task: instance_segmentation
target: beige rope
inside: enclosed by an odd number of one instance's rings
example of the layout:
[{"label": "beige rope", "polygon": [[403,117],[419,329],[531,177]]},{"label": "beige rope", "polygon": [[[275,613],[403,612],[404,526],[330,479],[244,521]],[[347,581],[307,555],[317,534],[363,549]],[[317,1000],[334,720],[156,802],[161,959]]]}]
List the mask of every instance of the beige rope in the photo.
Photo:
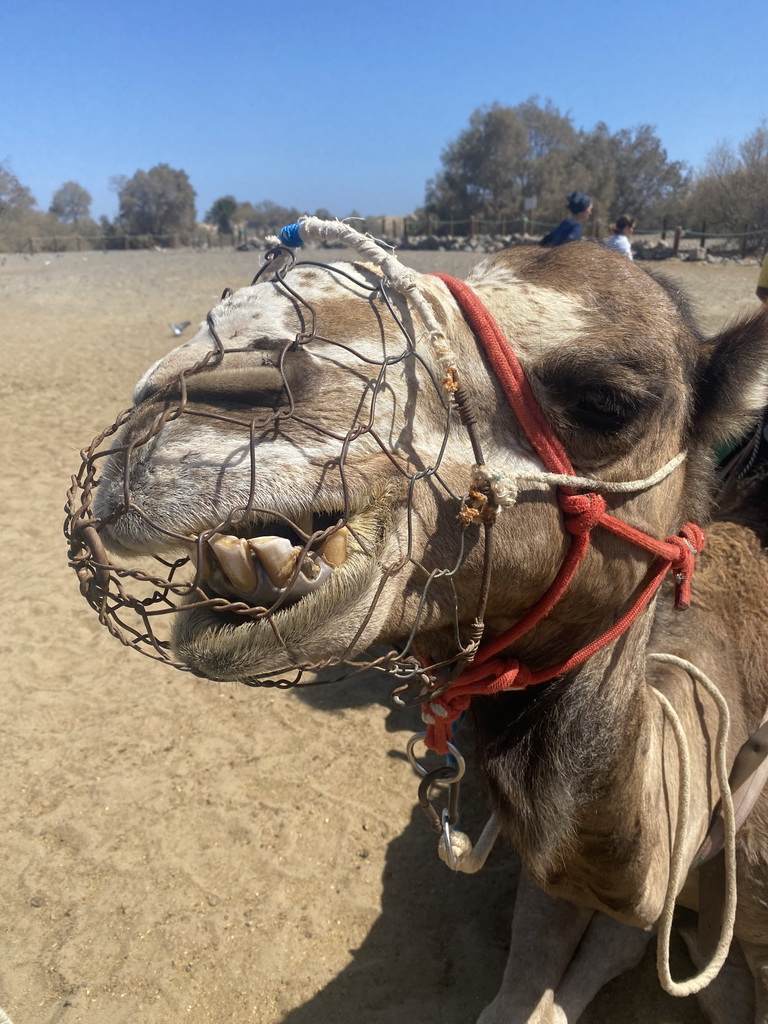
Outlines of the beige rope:
[{"label": "beige rope", "polygon": [[728,954],[733,936],[737,899],[736,874],[736,833],[733,802],[729,784],[727,762],[727,744],[729,728],[729,713],[727,704],[715,685],[705,674],[689,661],[670,654],[653,653],[648,656],[653,660],[678,666],[707,690],[718,708],[719,720],[715,754],[715,765],[720,791],[725,833],[724,847],[726,888],[725,903],[720,937],[709,964],[697,975],[683,982],[676,982],[672,979],[669,966],[669,946],[676,899],[684,880],[684,873],[687,869],[683,856],[687,836],[690,799],[690,758],[685,734],[676,711],[666,697],[654,687],[654,693],[659,700],[675,735],[680,759],[680,800],[669,879],[662,914],[660,918],[657,952],[657,971],[661,985],[670,995],[682,997],[697,993],[707,986],[718,974]]},{"label": "beige rope", "polygon": [[481,465],[473,467],[473,486],[488,486],[493,492],[499,507],[508,507],[515,504],[520,482],[524,481],[600,492],[623,493],[640,492],[656,485],[672,473],[686,459],[687,453],[683,450],[648,477],[638,480],[609,482],[597,478],[553,473],[545,471],[510,468],[497,468]]},{"label": "beige rope", "polygon": [[490,817],[477,841],[474,846],[466,833],[449,827],[450,853],[447,847],[445,836],[441,836],[438,846],[438,855],[451,870],[460,873],[473,874],[482,869],[499,834],[501,826],[498,815],[494,812]]},{"label": "beige rope", "polygon": [[431,342],[443,364],[443,371],[455,365],[456,357],[419,285],[416,273],[401,263],[393,251],[388,253],[372,236],[363,234],[344,221],[328,221],[307,215],[298,220],[299,235],[303,241],[338,241],[357,251],[363,259],[380,268],[391,287],[416,309],[426,328]]}]

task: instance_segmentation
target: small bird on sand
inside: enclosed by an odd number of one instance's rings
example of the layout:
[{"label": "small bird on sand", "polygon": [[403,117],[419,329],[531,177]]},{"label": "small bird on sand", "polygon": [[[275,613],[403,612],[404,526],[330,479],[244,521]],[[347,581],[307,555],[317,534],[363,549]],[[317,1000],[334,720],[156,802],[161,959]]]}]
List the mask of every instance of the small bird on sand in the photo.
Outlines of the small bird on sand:
[{"label": "small bird on sand", "polygon": [[180,336],[184,331],[190,324],[189,320],[184,322],[176,323],[169,323],[168,327],[169,326],[175,336]]}]

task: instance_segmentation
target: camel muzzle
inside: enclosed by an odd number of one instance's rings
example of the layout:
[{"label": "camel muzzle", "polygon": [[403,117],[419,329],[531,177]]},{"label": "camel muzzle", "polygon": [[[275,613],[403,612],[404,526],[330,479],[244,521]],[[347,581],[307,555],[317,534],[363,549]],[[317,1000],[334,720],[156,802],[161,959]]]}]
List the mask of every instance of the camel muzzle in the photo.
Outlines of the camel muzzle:
[{"label": "camel muzzle", "polygon": [[[264,625],[283,653],[239,680],[250,685],[286,687],[306,683],[305,674],[336,666],[340,678],[373,666],[394,673],[403,684],[424,676],[411,646],[424,608],[436,589],[449,587],[465,555],[464,533],[474,520],[475,497],[455,493],[442,477],[440,467],[452,433],[450,393],[422,355],[380,276],[372,283],[329,264],[300,264],[283,246],[270,250],[252,285],[277,290],[299,310],[302,328],[293,338],[273,344],[268,360],[273,405],[253,411],[218,389],[250,355],[247,345],[221,338],[215,310],[207,315],[208,350],[153,390],[151,372],[137,388],[138,405],[121,413],[84,451],[67,495],[65,531],[71,565],[79,579],[81,593],[110,633],[128,648],[180,670],[208,675],[177,655],[174,642],[179,617],[202,616],[231,630],[243,625]],[[168,439],[178,437],[180,425],[216,430],[238,439],[241,485],[230,506],[206,513],[195,528],[173,523],[139,495],[136,481],[151,478],[150,468]],[[303,294],[294,268],[308,265],[344,286],[352,303],[377,301],[390,319],[388,338],[400,338],[397,350],[389,339],[377,359],[344,341],[319,335],[321,312],[314,297]],[[347,595],[349,582],[366,574],[372,579],[357,610],[358,627],[333,657],[297,655],[297,643],[282,642],[287,615],[326,603],[328,617],[336,594]],[[264,502],[265,436],[293,428],[313,446],[325,445],[321,472],[335,479],[327,499],[322,489],[300,501],[292,487]],[[295,361],[312,353],[318,341],[338,354],[338,362],[355,363],[346,390],[353,395],[349,422],[341,427],[312,412],[298,391],[304,386]],[[426,389],[442,420],[433,448],[408,459],[392,440],[392,402],[384,408],[392,377],[418,373],[418,401],[424,402]],[[420,579],[415,623],[400,648],[366,655],[358,650],[384,590],[394,579]],[[410,546],[416,493],[428,487],[439,492],[440,500],[453,508],[451,549],[460,560],[426,567]],[[395,554],[385,549],[389,499],[366,484],[365,460],[355,455],[361,445],[388,468],[384,490],[396,491],[408,539]],[[464,654],[457,611],[452,629],[457,648],[444,661],[449,666]],[[270,469],[276,479],[282,470],[278,464]],[[184,481],[186,468],[178,466],[179,479]]]}]

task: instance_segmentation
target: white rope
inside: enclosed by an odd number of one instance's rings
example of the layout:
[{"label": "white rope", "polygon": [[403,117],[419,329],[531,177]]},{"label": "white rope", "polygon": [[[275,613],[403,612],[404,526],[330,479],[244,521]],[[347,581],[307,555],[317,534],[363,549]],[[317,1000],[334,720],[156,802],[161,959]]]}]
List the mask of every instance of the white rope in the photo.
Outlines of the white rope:
[{"label": "white rope", "polygon": [[416,273],[402,264],[394,252],[387,252],[372,236],[362,233],[343,221],[328,221],[306,215],[298,220],[298,232],[302,241],[338,241],[357,251],[364,260],[380,268],[391,287],[416,309],[426,328],[430,340],[443,364],[443,371],[455,365],[456,357],[419,284]]},{"label": "white rope", "polygon": [[500,832],[501,827],[498,815],[494,812],[490,817],[474,847],[466,833],[449,827],[450,847],[448,851],[445,837],[441,835],[438,845],[438,855],[454,872],[472,874],[482,869]]},{"label": "white rope", "polygon": [[682,451],[649,477],[637,480],[612,482],[590,477],[551,473],[544,470],[537,470],[497,468],[481,465],[473,467],[473,486],[485,485],[492,490],[497,503],[501,507],[509,507],[516,502],[520,481],[527,481],[585,490],[618,493],[628,493],[642,491],[654,486],[672,473],[686,458],[688,452]]},{"label": "white rope", "polygon": [[683,873],[687,868],[683,856],[688,827],[690,791],[690,760],[686,738],[677,713],[664,695],[654,688],[654,692],[661,704],[675,735],[680,758],[680,800],[669,879],[662,914],[660,918],[657,952],[657,970],[661,986],[672,996],[684,997],[701,991],[716,977],[727,957],[733,937],[737,899],[736,876],[736,830],[732,796],[729,784],[727,762],[727,746],[729,727],[729,713],[727,704],[715,685],[705,674],[689,661],[670,654],[653,653],[648,656],[653,660],[678,666],[707,690],[718,708],[719,720],[715,754],[715,766],[719,785],[725,832],[724,846],[726,890],[723,918],[719,940],[709,964],[698,974],[684,982],[675,982],[670,975],[669,952],[672,923],[676,899],[684,879]]}]

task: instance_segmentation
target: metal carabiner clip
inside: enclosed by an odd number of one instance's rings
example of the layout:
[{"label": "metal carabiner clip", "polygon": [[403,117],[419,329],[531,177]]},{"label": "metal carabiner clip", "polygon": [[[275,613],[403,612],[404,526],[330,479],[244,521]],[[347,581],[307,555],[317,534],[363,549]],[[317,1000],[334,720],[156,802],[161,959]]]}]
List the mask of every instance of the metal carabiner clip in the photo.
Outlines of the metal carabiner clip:
[{"label": "metal carabiner clip", "polygon": [[[414,746],[425,738],[425,733],[417,733],[409,739],[407,746],[407,756],[415,771],[422,776],[418,789],[418,800],[428,819],[433,830],[439,834],[449,835],[449,828],[457,823],[458,819],[460,781],[466,770],[466,764],[459,750],[453,744],[448,743],[451,763],[442,765],[430,771],[415,757]],[[432,803],[430,797],[432,786],[439,783],[448,784],[448,805],[439,814]]]},{"label": "metal carabiner clip", "polygon": [[[418,775],[425,776],[429,773],[429,769],[419,761],[414,752],[416,744],[425,740],[427,732],[419,732],[414,734],[409,738],[406,748],[406,754],[411,765]],[[466,772],[466,763],[459,749],[449,741],[447,745],[450,758],[452,762],[442,767],[450,768],[455,774],[455,778],[451,781],[458,782]]]}]

